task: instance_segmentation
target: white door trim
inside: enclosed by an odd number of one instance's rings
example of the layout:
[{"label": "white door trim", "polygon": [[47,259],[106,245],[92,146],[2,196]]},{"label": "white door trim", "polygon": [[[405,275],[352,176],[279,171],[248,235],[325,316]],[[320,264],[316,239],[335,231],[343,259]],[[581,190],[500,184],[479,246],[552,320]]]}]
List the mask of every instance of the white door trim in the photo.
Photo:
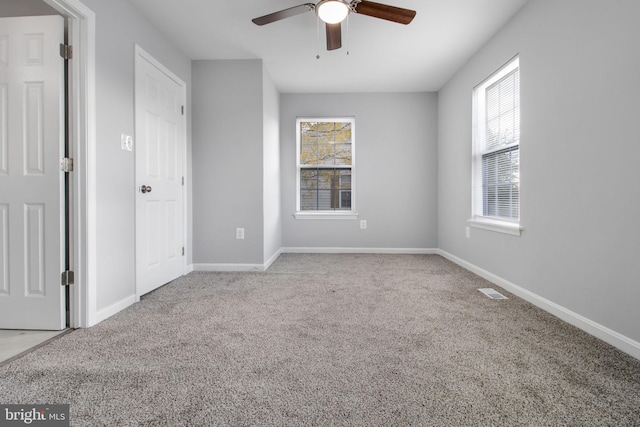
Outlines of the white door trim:
[{"label": "white door trim", "polygon": [[95,80],[95,13],[78,0],[43,0],[69,19],[68,38],[74,50],[74,55],[69,67],[70,98],[70,130],[71,152],[74,159],[75,169],[71,176],[72,231],[71,266],[75,273],[75,284],[71,286],[70,299],[71,327],[76,328],[93,326],[97,321],[96,286],[96,115]]},{"label": "white door trim", "polygon": [[[179,77],[160,62],[143,49],[140,45],[135,44],[135,53],[134,64],[139,56],[151,64],[175,82],[180,88],[185,110],[182,119],[182,142],[181,146],[182,154],[182,168],[184,180],[184,185],[182,193],[182,239],[185,250],[185,254],[182,258],[182,266],[183,274],[187,274],[187,265],[186,261],[188,257],[187,233],[187,196],[188,192],[187,169],[187,110],[186,104],[187,96],[187,84]],[[140,289],[138,284],[141,279],[139,275],[140,268],[138,264],[139,260],[136,260],[136,302],[140,300]],[[133,119],[136,124],[135,128],[137,129],[137,122],[138,118]],[[136,245],[140,244],[136,240]]]}]

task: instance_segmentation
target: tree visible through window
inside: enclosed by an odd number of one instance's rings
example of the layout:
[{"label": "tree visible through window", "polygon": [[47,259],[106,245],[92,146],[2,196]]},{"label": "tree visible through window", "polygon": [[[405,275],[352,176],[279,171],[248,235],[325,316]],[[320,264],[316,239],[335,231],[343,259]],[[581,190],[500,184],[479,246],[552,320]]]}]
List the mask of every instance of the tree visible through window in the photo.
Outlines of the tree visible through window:
[{"label": "tree visible through window", "polygon": [[351,211],[353,194],[352,186],[354,143],[353,139],[354,129],[354,120],[349,118],[343,119],[298,119],[297,123],[298,135],[298,211]]}]

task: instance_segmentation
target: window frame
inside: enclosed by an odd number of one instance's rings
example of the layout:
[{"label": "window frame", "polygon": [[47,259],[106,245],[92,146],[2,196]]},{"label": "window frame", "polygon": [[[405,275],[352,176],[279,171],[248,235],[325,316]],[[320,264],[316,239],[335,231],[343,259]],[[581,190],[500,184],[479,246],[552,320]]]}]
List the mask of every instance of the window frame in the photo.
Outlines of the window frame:
[{"label": "window frame", "polygon": [[521,200],[522,186],[520,161],[518,168],[518,218],[511,218],[485,215],[485,190],[484,186],[485,178],[483,162],[487,156],[513,150],[516,146],[520,157],[521,139],[519,133],[517,140],[488,150],[480,150],[479,148],[485,140],[486,134],[486,120],[487,116],[486,105],[486,94],[488,89],[515,71],[520,69],[519,56],[516,55],[473,89],[472,106],[472,181],[471,216],[467,223],[473,227],[517,236],[521,236],[522,228],[520,221]]},{"label": "window frame", "polygon": [[[351,116],[321,117],[306,116],[296,118],[296,210],[294,216],[297,219],[357,219],[358,215],[356,211],[356,175],[355,171],[356,161],[356,140],[355,117]],[[349,169],[351,173],[351,208],[348,210],[337,209],[327,210],[301,210],[300,189],[301,191],[301,170],[318,168],[318,165],[310,166],[302,165],[300,161],[302,140],[300,127],[302,122],[321,122],[325,123],[334,122],[351,124],[351,166],[333,166],[319,167],[319,169]],[[348,190],[339,190],[338,197],[340,205],[342,205],[342,193]]]}]

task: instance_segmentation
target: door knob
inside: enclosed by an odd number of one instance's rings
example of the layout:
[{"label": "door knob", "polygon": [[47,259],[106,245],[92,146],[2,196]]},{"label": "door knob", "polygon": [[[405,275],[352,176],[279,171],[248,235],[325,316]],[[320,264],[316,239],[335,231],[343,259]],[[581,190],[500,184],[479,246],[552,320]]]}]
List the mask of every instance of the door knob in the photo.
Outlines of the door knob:
[{"label": "door knob", "polygon": [[151,186],[147,186],[143,185],[141,187],[141,191],[143,194],[146,193],[150,193],[152,191],[152,187]]}]

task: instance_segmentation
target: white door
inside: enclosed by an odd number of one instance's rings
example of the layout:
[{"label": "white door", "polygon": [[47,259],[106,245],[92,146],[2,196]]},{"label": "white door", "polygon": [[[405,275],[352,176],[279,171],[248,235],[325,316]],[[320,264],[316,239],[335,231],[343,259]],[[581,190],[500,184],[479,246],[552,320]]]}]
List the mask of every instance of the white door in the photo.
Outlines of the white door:
[{"label": "white door", "polygon": [[0,328],[62,330],[65,326],[65,291],[61,284],[63,265],[63,173],[59,170],[63,150],[64,61],[60,55],[60,44],[64,42],[64,22],[61,16],[0,18]]},{"label": "white door", "polygon": [[136,172],[136,282],[136,292],[138,297],[181,276],[184,270],[183,229],[183,200],[184,110],[185,86],[141,49],[137,49],[135,67],[136,136],[135,140]]}]

